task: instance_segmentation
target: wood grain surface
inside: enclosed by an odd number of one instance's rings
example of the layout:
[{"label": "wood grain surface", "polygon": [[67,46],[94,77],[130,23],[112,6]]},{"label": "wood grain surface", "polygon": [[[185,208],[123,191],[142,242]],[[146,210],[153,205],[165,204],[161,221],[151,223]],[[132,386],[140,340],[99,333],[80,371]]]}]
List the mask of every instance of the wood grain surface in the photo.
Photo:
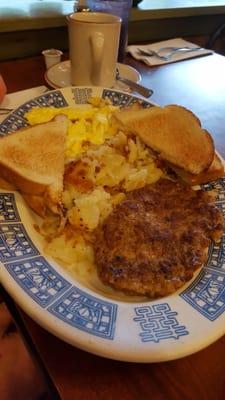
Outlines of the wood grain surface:
[{"label": "wood grain surface", "polygon": [[41,354],[45,365],[47,365],[50,374],[63,400],[164,400],[224,400],[225,392],[225,336],[204,350],[182,359],[168,362],[143,364],[122,362],[105,359],[74,348],[49,334],[24,314],[24,319],[27,326],[37,348]]}]

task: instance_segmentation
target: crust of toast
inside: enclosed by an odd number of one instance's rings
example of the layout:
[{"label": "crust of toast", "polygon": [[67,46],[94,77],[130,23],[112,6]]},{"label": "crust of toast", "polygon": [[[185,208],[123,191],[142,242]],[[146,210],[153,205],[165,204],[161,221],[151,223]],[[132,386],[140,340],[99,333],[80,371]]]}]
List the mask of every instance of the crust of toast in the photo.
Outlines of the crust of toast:
[{"label": "crust of toast", "polygon": [[162,159],[194,175],[197,175],[209,167],[213,161],[215,149],[211,135],[206,130],[202,129],[199,119],[189,110],[181,106],[175,105],[169,105],[163,108],[161,107],[152,107],[140,110],[122,110],[114,113],[113,117],[119,127],[126,131],[134,133],[140,137],[146,144],[159,154]]},{"label": "crust of toast", "polygon": [[[46,123],[25,128],[6,136],[0,138],[0,175],[3,183],[6,182],[14,189],[19,190],[29,204],[29,197],[31,205],[37,203],[37,210],[44,210],[45,204],[54,212],[58,213],[63,187],[63,182],[65,155],[65,144],[68,121],[66,117],[59,115],[51,121]],[[42,196],[42,200],[37,197]],[[43,201],[43,206],[40,205]]]},{"label": "crust of toast", "polygon": [[194,175],[187,172],[181,169],[175,167],[171,165],[171,169],[174,170],[174,171],[181,180],[189,185],[198,185],[214,181],[224,176],[224,165],[223,161],[217,153],[215,153],[213,161],[210,166],[210,167],[205,170],[199,174],[198,175]]},{"label": "crust of toast", "polygon": [[40,216],[43,217],[46,215],[46,209],[47,209],[43,196],[33,195],[27,194],[23,194],[23,197],[29,207],[36,213]]},{"label": "crust of toast", "polygon": [[[22,196],[30,208],[40,216],[43,217],[46,215],[47,208],[53,211],[53,213],[57,214],[61,214],[61,203],[59,203],[57,198],[49,196],[48,191],[42,195],[35,195],[23,193],[21,193]],[[0,178],[0,188],[6,190],[14,191],[17,190],[15,186],[5,180],[1,177]]]},{"label": "crust of toast", "polygon": [[8,182],[0,176],[0,187],[1,189],[10,190],[16,190],[16,187],[12,184]]}]

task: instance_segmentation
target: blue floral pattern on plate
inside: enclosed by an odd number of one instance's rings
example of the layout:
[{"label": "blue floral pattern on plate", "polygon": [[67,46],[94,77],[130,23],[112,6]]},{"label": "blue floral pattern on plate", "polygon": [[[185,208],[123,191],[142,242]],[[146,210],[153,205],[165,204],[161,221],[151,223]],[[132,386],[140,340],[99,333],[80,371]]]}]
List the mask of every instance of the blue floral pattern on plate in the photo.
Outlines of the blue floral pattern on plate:
[{"label": "blue floral pattern on plate", "polygon": [[[70,343],[79,343],[80,334],[84,332],[101,339],[95,349],[90,347],[87,340],[86,349],[105,356],[107,352],[109,357],[126,360],[130,348],[135,351],[135,344],[141,344],[131,361],[152,361],[151,346],[159,346],[168,342],[168,346],[164,356],[164,360],[176,358],[176,348],[182,348],[182,356],[190,353],[190,347],[194,340],[192,325],[198,323],[199,313],[209,325],[209,332],[214,329],[214,321],[220,324],[220,336],[225,324],[219,323],[225,309],[225,236],[223,236],[221,244],[210,246],[208,262],[194,281],[181,294],[172,296],[176,301],[171,305],[169,296],[164,302],[127,303],[111,301],[95,293],[91,294],[86,290],[76,286],[45,257],[39,251],[35,245],[36,241],[28,235],[26,228],[31,221],[25,221],[13,193],[3,191],[0,195],[0,260],[2,264],[0,271],[3,284],[10,282],[10,287],[14,287],[15,292],[18,285],[22,290],[23,304],[32,299],[40,309],[43,325],[55,332],[55,319],[57,319],[58,336],[65,338],[60,327],[63,323],[70,330],[69,339]],[[138,102],[143,108],[153,106],[149,101],[112,89],[82,87],[73,87],[48,92],[20,106],[0,124],[0,135],[4,135],[26,126],[25,113],[34,107],[63,107],[76,104],[85,104],[92,95],[99,95],[120,107],[126,107]],[[206,190],[216,188],[219,193],[217,203],[225,215],[225,180],[223,179],[205,186]],[[121,344],[117,334],[121,330],[123,337],[126,333],[125,352],[121,349]],[[183,315],[182,303],[189,307],[190,316]],[[106,351],[105,345],[105,339],[110,341]],[[37,308],[33,307],[33,318]],[[184,324],[180,323],[182,313]],[[190,343],[187,347],[183,343]],[[162,361],[162,353],[159,360]],[[153,361],[158,360],[156,356]]]}]

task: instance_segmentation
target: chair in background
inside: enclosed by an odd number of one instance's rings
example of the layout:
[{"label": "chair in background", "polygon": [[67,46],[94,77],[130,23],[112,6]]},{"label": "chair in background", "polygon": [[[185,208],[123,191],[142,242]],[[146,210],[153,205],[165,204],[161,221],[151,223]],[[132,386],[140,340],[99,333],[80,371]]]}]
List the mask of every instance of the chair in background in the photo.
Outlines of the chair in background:
[{"label": "chair in background", "polygon": [[205,46],[208,50],[209,49],[215,50],[222,54],[225,55],[225,22],[223,22],[210,36]]}]

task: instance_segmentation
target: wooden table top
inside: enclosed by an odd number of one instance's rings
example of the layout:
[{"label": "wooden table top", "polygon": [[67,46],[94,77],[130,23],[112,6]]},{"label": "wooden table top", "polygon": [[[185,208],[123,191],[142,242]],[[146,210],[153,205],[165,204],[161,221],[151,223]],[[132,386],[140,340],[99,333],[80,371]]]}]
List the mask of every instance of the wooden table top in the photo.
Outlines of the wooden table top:
[{"label": "wooden table top", "polygon": [[[225,399],[225,336],[207,348],[193,355],[177,360],[164,363],[144,364],[122,362],[104,359],[74,348],[58,339],[41,328],[26,315],[22,313],[26,328],[42,360],[60,395],[63,400],[121,400],[135,400],[144,399],[165,400],[209,400],[213,399],[220,400]],[[174,103],[183,105],[193,111],[199,118],[204,126],[213,136],[217,150],[225,157],[225,57],[217,55],[209,56],[166,65],[159,67],[150,68],[128,57],[126,62],[136,68],[142,74],[142,83],[155,91],[152,100],[161,105]],[[9,93],[20,90],[44,84],[44,61],[40,56],[31,58],[5,62],[0,62],[0,70],[5,80]]]}]

